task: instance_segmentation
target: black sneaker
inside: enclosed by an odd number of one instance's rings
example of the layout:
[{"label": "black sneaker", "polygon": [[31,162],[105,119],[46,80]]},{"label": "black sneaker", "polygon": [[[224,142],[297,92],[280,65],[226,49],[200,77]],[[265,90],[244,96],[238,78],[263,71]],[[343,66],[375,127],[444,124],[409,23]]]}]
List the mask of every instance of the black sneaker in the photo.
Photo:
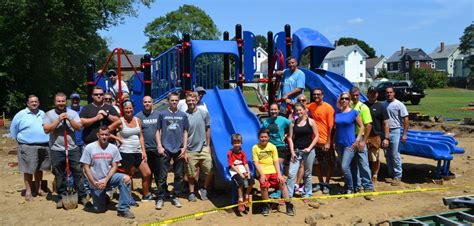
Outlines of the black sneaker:
[{"label": "black sneaker", "polygon": [[63,205],[62,200],[58,200],[56,203],[56,208],[58,209],[62,209],[63,207]]},{"label": "black sneaker", "polygon": [[123,211],[118,211],[117,214],[117,216],[129,219],[134,219],[135,217],[135,216],[131,211],[127,211],[121,212]]},{"label": "black sneaker", "polygon": [[287,202],[286,205],[286,211],[287,215],[292,216],[296,215],[295,214],[294,207],[292,203],[291,202]]},{"label": "black sneaker", "polygon": [[263,216],[268,216],[270,211],[270,207],[269,204],[264,204],[263,206],[263,210],[262,212]]}]

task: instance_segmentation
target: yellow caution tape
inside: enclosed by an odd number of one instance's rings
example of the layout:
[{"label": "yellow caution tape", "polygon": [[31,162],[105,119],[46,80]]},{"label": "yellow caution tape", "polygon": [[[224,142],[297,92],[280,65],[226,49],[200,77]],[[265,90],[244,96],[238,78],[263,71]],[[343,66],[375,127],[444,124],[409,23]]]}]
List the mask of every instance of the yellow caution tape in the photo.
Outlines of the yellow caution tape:
[{"label": "yellow caution tape", "polygon": [[[342,198],[349,198],[369,196],[375,196],[390,195],[412,193],[425,192],[438,191],[442,191],[454,189],[464,189],[472,187],[470,186],[464,186],[460,187],[453,187],[431,188],[408,189],[406,190],[384,191],[376,192],[369,192],[349,194],[345,194],[325,196],[314,196],[302,198],[278,199],[271,199],[263,200],[251,201],[250,205],[257,203],[278,203],[290,201],[303,200],[327,199]],[[215,213],[219,211],[226,210],[234,208],[238,206],[238,204],[222,207],[190,214],[165,220],[145,224],[145,226],[161,226],[166,225],[180,221],[201,217],[208,214]]]}]

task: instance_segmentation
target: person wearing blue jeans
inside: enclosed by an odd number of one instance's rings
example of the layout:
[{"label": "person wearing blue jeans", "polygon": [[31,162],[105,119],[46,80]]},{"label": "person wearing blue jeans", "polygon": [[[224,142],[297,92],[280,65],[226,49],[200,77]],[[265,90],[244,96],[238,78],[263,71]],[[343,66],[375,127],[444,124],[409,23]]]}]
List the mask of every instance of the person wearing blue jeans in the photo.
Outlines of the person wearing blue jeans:
[{"label": "person wearing blue jeans", "polygon": [[314,148],[318,140],[318,132],[316,123],[307,116],[307,108],[301,103],[295,103],[295,109],[299,117],[294,121],[290,125],[288,140],[291,156],[287,182],[288,192],[288,196],[292,199],[294,192],[296,177],[301,164],[304,163],[304,193],[303,197],[308,197],[312,196],[312,174],[313,164],[315,157],[315,152]]},{"label": "person wearing blue jeans", "polygon": [[[409,128],[408,112],[405,105],[401,102],[395,98],[395,93],[393,87],[387,87],[386,92],[387,100],[382,104],[386,108],[389,116],[389,147],[385,151],[385,156],[387,161],[387,165],[388,171],[390,178],[386,178],[386,182],[390,183],[393,186],[397,186],[401,184],[402,172],[402,164],[399,149],[399,142],[405,142],[407,138],[408,126]],[[403,133],[400,138],[401,129],[403,126]]]},{"label": "person wearing blue jeans", "polygon": [[[361,139],[358,143],[356,147],[357,152],[355,156],[356,157],[352,164],[352,170],[354,181],[354,187],[356,192],[362,191],[363,188],[365,192],[366,191],[373,191],[373,185],[371,181],[371,174],[369,165],[368,160],[367,149],[367,145],[369,134],[371,133],[373,120],[372,119],[370,110],[367,105],[366,105],[359,100],[360,94],[360,89],[354,85],[350,90],[351,100],[351,108],[355,110],[359,115],[364,126]],[[360,128],[355,124],[355,135],[359,132]]]},{"label": "person wearing blue jeans", "polygon": [[[346,92],[340,93],[337,103],[338,110],[335,116],[335,138],[334,140],[338,154],[340,160],[345,182],[345,193],[349,194],[353,193],[354,188],[353,173],[351,169],[351,165],[359,149],[359,145],[362,138],[362,131],[364,130],[364,126],[358,112],[350,108],[350,95]],[[355,124],[359,126],[357,136],[354,136]]]},{"label": "person wearing blue jeans", "polygon": [[93,201],[93,210],[98,213],[106,211],[106,190],[115,187],[119,188],[119,201],[117,209],[117,215],[124,218],[133,219],[135,218],[134,214],[130,211],[131,189],[131,178],[127,175],[121,173],[117,173],[118,165],[122,158],[118,149],[114,144],[109,144],[110,133],[108,127],[105,125],[101,125],[97,134],[99,140],[91,143],[86,146],[80,160],[83,164],[84,170],[91,187],[91,194]]}]

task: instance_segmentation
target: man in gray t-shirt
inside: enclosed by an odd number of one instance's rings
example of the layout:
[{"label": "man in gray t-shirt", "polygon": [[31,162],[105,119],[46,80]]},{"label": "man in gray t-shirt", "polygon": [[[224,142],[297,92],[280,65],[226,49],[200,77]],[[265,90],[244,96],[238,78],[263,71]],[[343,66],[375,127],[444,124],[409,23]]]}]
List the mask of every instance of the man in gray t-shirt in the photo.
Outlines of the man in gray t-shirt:
[{"label": "man in gray t-shirt", "polygon": [[[407,138],[408,126],[409,128],[408,112],[404,104],[395,98],[395,90],[391,87],[387,87],[386,92],[387,100],[382,104],[387,110],[389,117],[389,147],[385,150],[385,154],[387,163],[387,167],[390,178],[386,178],[386,181],[391,183],[392,186],[396,186],[400,185],[402,176],[402,164],[399,149],[399,142],[405,142]],[[402,125],[404,130],[402,136],[400,137]]]},{"label": "man in gray t-shirt", "polygon": [[[47,112],[43,120],[43,128],[45,132],[49,134],[50,138],[49,143],[52,166],[52,171],[55,176],[56,192],[61,195],[57,203],[57,208],[62,208],[62,197],[67,194],[67,188],[69,181],[66,180],[66,168],[68,167],[73,178],[74,184],[77,189],[80,202],[84,205],[87,203],[86,194],[83,181],[83,175],[79,160],[81,156],[81,152],[76,143],[75,131],[79,131],[81,127],[81,122],[78,114],[74,111],[66,108],[66,95],[60,91],[54,98],[54,104],[55,108]],[[66,158],[68,158],[69,162],[69,166],[66,166]],[[66,157],[66,149],[68,157]]]},{"label": "man in gray t-shirt", "polygon": [[106,125],[102,125],[97,133],[98,141],[88,144],[84,149],[83,155],[80,160],[84,165],[84,170],[91,186],[91,195],[93,199],[93,207],[95,212],[104,212],[107,210],[106,205],[106,190],[115,187],[119,187],[119,202],[117,208],[117,215],[122,217],[131,219],[135,218],[134,214],[130,212],[131,190],[131,178],[127,175],[117,172],[119,162],[122,160],[118,149],[115,145],[108,142],[110,135],[109,129]]},{"label": "man in gray t-shirt", "polygon": [[172,203],[178,208],[183,207],[178,198],[182,191],[184,172],[184,162],[186,158],[186,151],[189,125],[187,117],[185,113],[177,109],[177,105],[179,101],[179,93],[170,93],[167,98],[169,107],[161,112],[158,122],[158,129],[156,134],[157,146],[159,157],[160,170],[157,187],[158,188],[157,197],[155,208],[159,210],[163,208],[164,200],[167,193],[167,175],[171,159],[173,159],[174,185]]},{"label": "man in gray t-shirt", "polygon": [[199,177],[199,173],[206,175],[203,188],[198,191],[202,200],[207,200],[207,189],[211,182],[212,178],[212,158],[210,148],[210,120],[209,113],[200,109],[197,107],[198,93],[193,92],[186,95],[186,102],[188,107],[186,113],[189,122],[188,143],[186,154],[188,159],[187,164],[187,174],[189,185],[189,192],[188,201],[197,201],[195,193],[195,184]]}]

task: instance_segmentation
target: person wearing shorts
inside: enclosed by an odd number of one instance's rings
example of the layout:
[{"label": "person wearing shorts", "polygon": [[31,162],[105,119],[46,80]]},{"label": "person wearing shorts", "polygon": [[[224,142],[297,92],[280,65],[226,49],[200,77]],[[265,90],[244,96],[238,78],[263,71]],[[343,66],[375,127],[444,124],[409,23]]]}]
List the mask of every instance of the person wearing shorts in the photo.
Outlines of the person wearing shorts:
[{"label": "person wearing shorts", "polygon": [[[270,187],[281,190],[283,199],[288,199],[288,190],[286,185],[286,181],[282,174],[280,170],[280,165],[278,159],[277,150],[276,146],[268,142],[270,133],[268,129],[263,128],[259,130],[259,143],[254,145],[252,148],[252,155],[255,168],[259,176],[259,181],[261,190],[262,200],[266,200],[269,198],[268,194],[268,190]],[[294,216],[294,208],[292,203],[288,201],[285,201],[287,215]],[[268,203],[264,203],[263,210],[263,216],[269,216],[270,207]]]},{"label": "person wearing shorts", "polygon": [[[319,184],[313,187],[314,192],[321,190],[323,194],[330,194],[330,189],[329,185],[332,174],[335,161],[335,151],[331,147],[331,136],[332,130],[334,126],[334,119],[335,111],[333,107],[328,103],[323,101],[324,93],[323,88],[315,88],[312,92],[312,94],[314,101],[307,106],[318,128],[318,132],[319,136],[318,142],[315,147],[316,153],[316,173],[319,180]],[[326,177],[325,181],[322,172],[322,164],[327,162]]]},{"label": "person wearing shorts", "polygon": [[372,181],[375,182],[380,168],[379,153],[382,148],[387,148],[389,144],[389,118],[387,110],[381,103],[377,101],[378,95],[378,90],[372,86],[368,89],[367,93],[368,101],[364,103],[369,107],[373,121],[373,126],[367,142],[369,153],[369,163],[371,167]]},{"label": "person wearing shorts", "polygon": [[189,124],[187,148],[186,152],[187,160],[187,173],[189,189],[189,193],[188,200],[193,202],[197,200],[195,192],[195,186],[196,182],[199,177],[199,173],[203,173],[205,177],[203,188],[199,189],[198,192],[202,200],[208,200],[207,192],[212,180],[212,157],[210,147],[210,120],[209,113],[197,107],[198,97],[198,92],[191,92],[186,95],[187,111],[185,112],[187,116]]},{"label": "person wearing shorts", "polygon": [[[242,143],[242,136],[239,134],[232,134],[231,141],[233,148],[228,151],[227,157],[228,161],[230,176],[231,174],[231,179],[238,188],[238,210],[241,212],[245,211],[245,205],[248,205],[250,200],[249,197],[252,191],[254,183],[254,179],[251,174],[249,168],[247,158],[245,152],[241,149]],[[246,189],[245,198],[245,203],[244,200],[244,189]]]},{"label": "person wearing shorts", "polygon": [[[141,124],[141,120],[137,117],[132,116],[134,111],[132,102],[124,100],[122,108],[125,115],[109,126],[109,130],[112,131],[119,129],[118,136],[112,135],[110,136],[120,144],[119,149],[122,159],[121,164],[127,175],[131,178],[133,175],[136,168],[138,168],[142,176],[142,202],[146,202],[152,200],[152,195],[149,190],[150,186],[150,178],[151,172],[147,162],[147,158]],[[135,199],[131,198],[131,204],[136,205]]]},{"label": "person wearing shorts", "polygon": [[[49,136],[44,132],[42,124],[45,113],[38,108],[40,104],[38,97],[34,95],[29,95],[27,101],[27,107],[16,114],[13,119],[10,126],[10,133],[13,139],[14,139],[18,142],[17,155],[19,171],[23,173],[23,179],[26,187],[25,198],[26,201],[33,201],[33,195],[43,196],[47,194],[41,190],[41,186],[43,175],[43,171],[50,170],[51,166],[48,143],[49,141]],[[35,187],[33,192],[33,175],[35,179]]]}]

